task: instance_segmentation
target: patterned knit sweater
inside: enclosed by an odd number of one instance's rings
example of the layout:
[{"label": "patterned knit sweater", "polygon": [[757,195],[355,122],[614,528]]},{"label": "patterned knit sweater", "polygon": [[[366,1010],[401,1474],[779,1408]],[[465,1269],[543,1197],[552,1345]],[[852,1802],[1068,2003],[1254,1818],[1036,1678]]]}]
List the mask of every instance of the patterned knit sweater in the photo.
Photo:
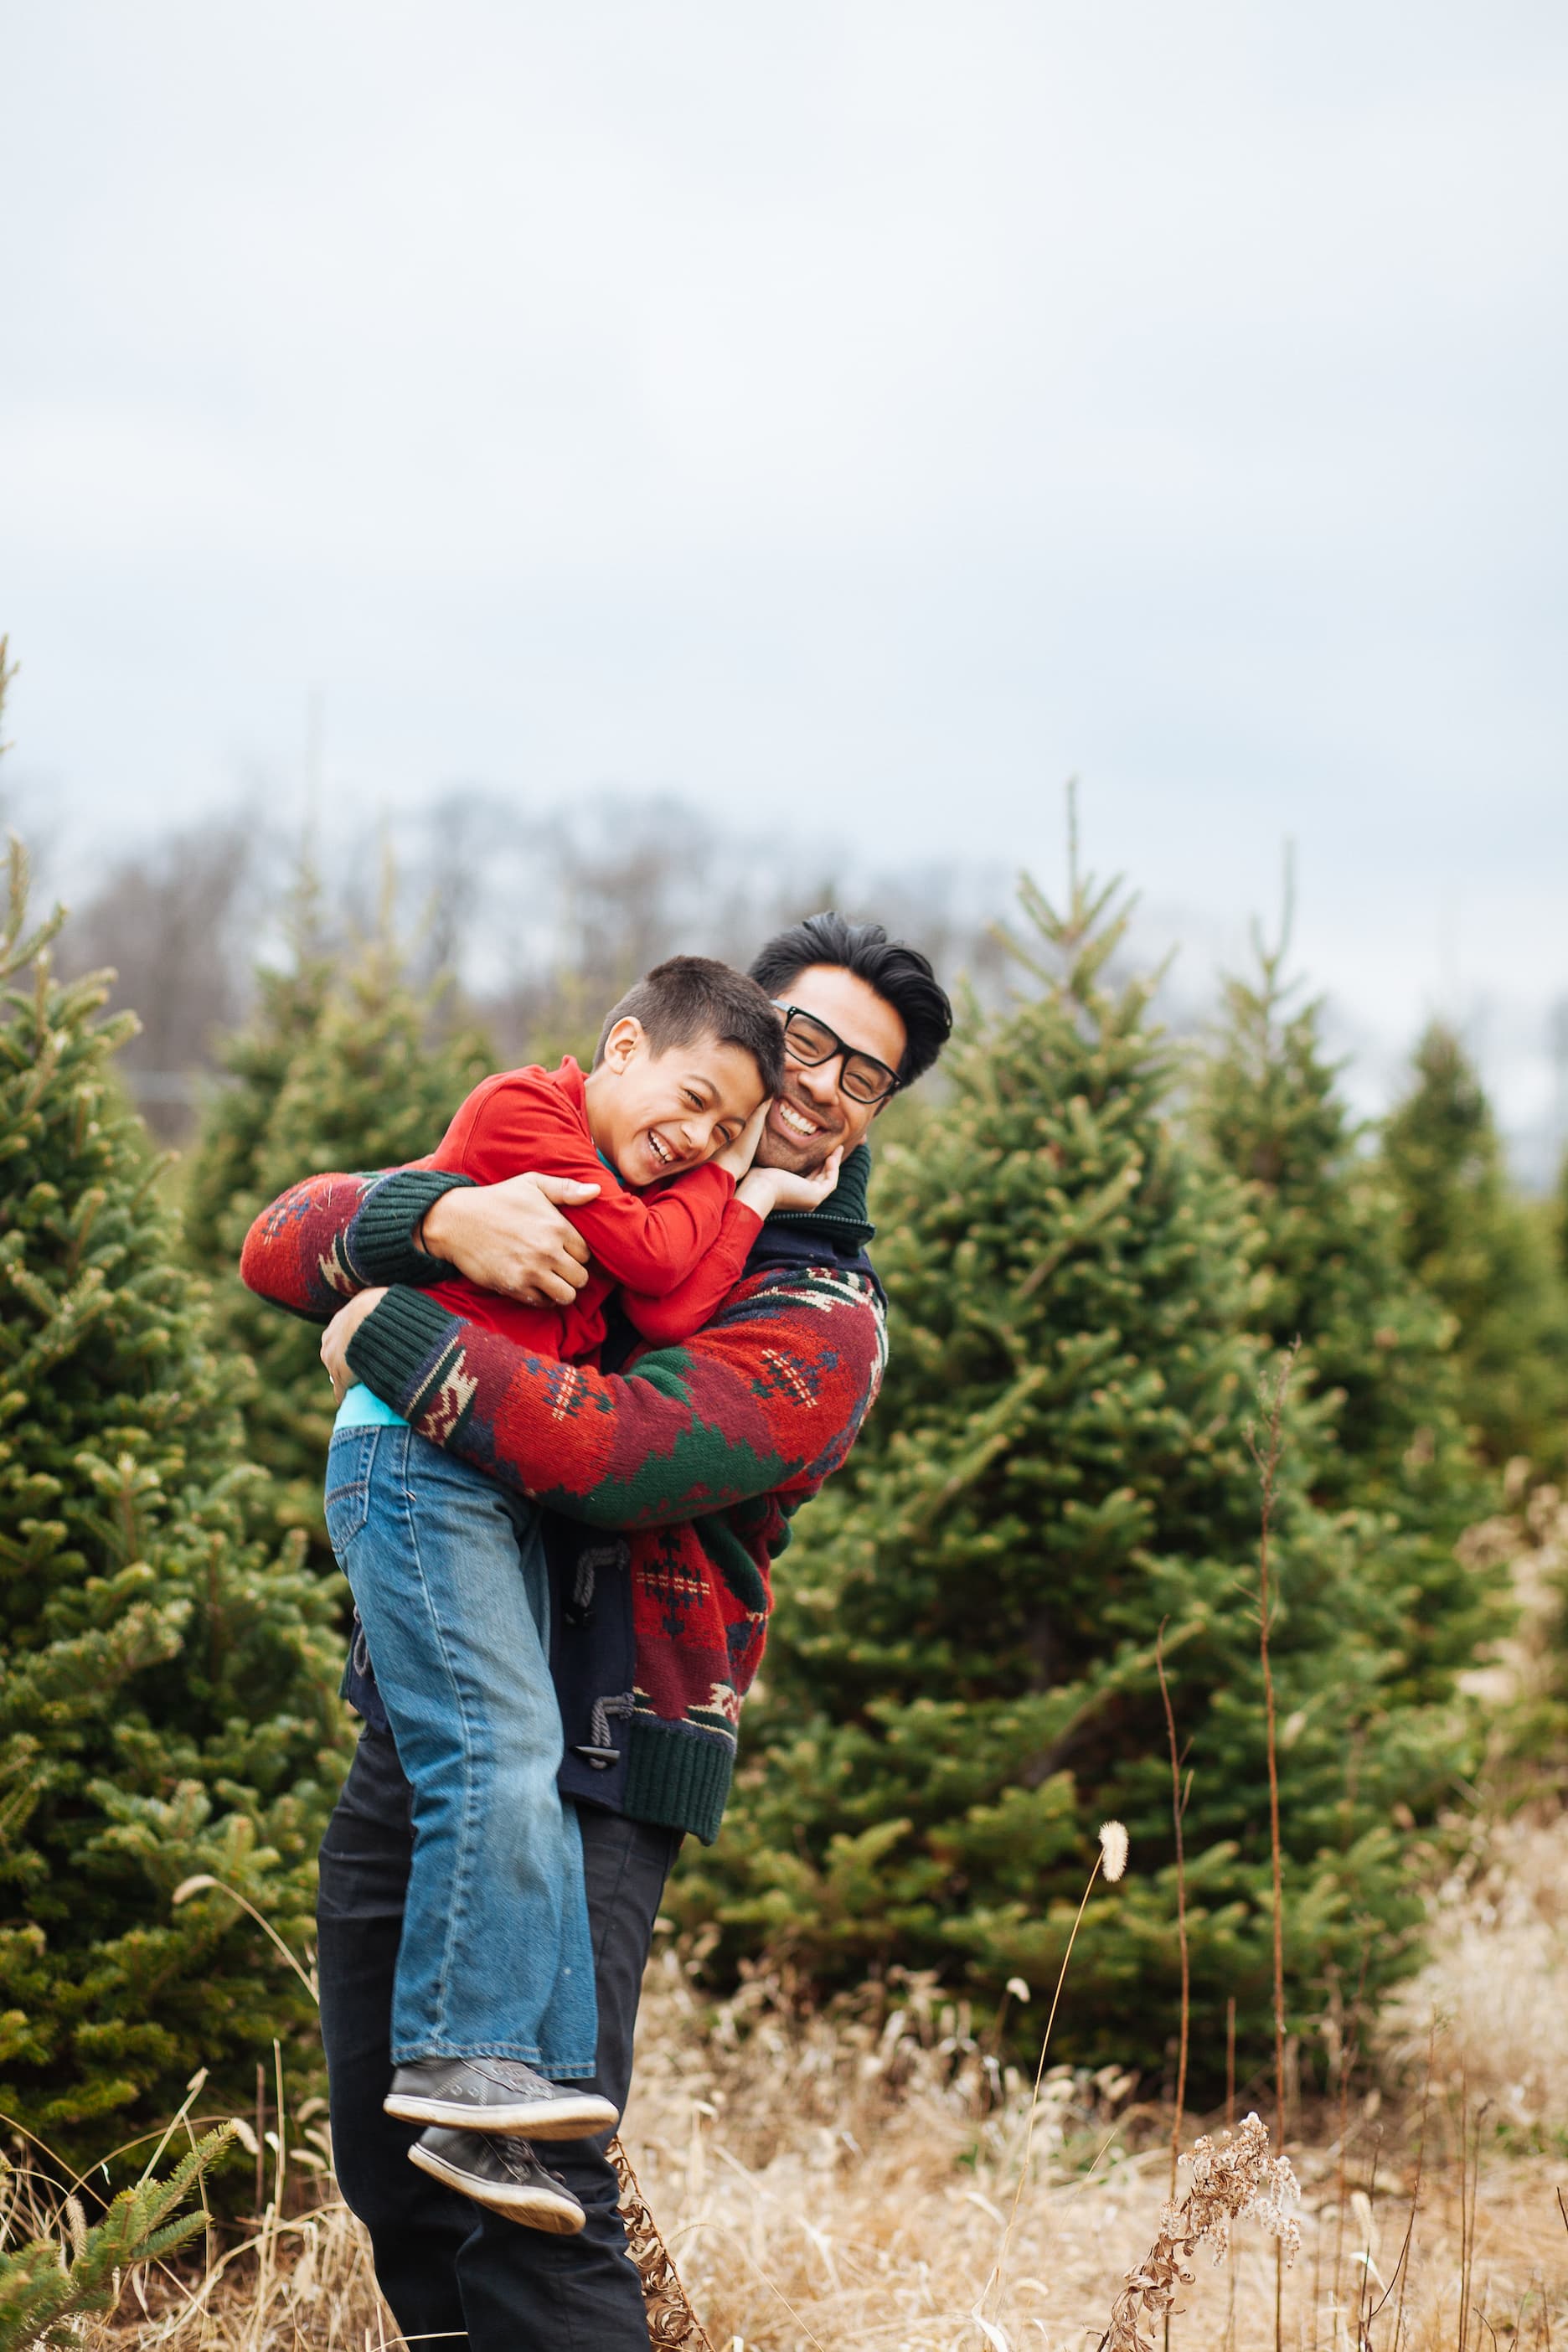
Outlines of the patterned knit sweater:
[{"label": "patterned knit sweater", "polygon": [[572,1520],[625,1535],[634,1660],[617,1808],[710,1841],[717,1832],[732,1776],[740,1711],[762,1655],[772,1602],[772,1564],[788,1542],[793,1514],[845,1459],[879,1386],[885,1360],[885,1320],[879,1291],[861,1253],[869,1156],[862,1146],[847,1160],[837,1191],[820,1211],[770,1219],[742,1277],[713,1320],[687,1343],[636,1356],[623,1376],[561,1364],[447,1311],[421,1287],[454,1272],[415,1248],[414,1230],[435,1198],[462,1180],[433,1171],[319,1175],[284,1193],[255,1221],[242,1252],[241,1275],[252,1290],[287,1309],[322,1321],[358,1288],[392,1286],[350,1343],[351,1369],[420,1433]]}]

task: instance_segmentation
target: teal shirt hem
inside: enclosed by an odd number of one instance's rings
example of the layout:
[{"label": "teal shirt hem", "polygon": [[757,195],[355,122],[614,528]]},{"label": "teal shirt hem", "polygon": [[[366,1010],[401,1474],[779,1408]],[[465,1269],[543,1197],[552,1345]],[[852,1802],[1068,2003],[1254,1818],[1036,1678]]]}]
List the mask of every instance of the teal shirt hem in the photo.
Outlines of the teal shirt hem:
[{"label": "teal shirt hem", "polygon": [[359,1427],[390,1424],[406,1427],[403,1418],[362,1381],[350,1389],[339,1407],[333,1424],[333,1433]]}]

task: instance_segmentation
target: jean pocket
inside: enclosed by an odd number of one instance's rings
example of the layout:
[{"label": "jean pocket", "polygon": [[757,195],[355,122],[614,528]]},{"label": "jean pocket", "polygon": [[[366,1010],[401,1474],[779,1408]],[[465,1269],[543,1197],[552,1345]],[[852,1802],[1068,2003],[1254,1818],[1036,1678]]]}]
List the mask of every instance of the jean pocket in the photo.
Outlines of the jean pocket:
[{"label": "jean pocket", "polygon": [[341,1563],[354,1537],[364,1528],[370,1513],[371,1475],[379,1431],[374,1426],[335,1433],[330,1444],[323,1509],[330,1540]]}]

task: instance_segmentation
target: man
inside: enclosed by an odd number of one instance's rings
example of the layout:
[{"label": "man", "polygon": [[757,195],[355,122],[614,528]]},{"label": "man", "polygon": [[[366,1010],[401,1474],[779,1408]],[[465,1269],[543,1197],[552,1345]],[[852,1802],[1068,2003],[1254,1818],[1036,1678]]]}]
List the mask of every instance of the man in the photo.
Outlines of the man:
[{"label": "man", "polygon": [[[885,1347],[882,1297],[865,1254],[868,1128],[893,1093],[929,1069],[950,1033],[952,1011],[923,955],[829,912],[777,935],[752,966],[785,1021],[785,1076],[758,1147],[762,1164],[808,1171],[844,1150],[839,1186],[819,1210],[770,1217],[730,1298],[695,1339],[597,1373],[534,1359],[425,1296],[453,1267],[481,1286],[565,1302],[584,1279],[585,1247],[557,1207],[587,1195],[523,1177],[484,1190],[431,1170],[310,1180],[262,1213],[246,1244],[244,1278],[266,1297],[330,1322],[321,1352],[336,1386],[361,1380],[418,1431],[552,1511],[557,1607],[552,1653],[567,1748],[561,1786],[579,1804],[600,2022],[595,2088],[624,2108],[640,1983],[664,1883],[684,1834],[716,1835],[733,1769],[738,1717],[765,1642],[772,1561],[787,1543],[792,1515],[844,1459],[877,1390]],[[580,2235],[547,2238],[457,2197],[407,2162],[414,2128],[386,2117],[391,1997],[410,1853],[408,1790],[359,1641],[344,1685],[366,1727],[321,1853],[319,1967],[339,2181],[371,2232],[379,2282],[406,2337],[472,2342],[478,2352],[535,2345],[587,2352],[641,2352],[647,2340],[640,2283],[626,2252],[614,2173],[601,2140],[555,2144],[550,2158],[589,2216]],[[489,2160],[504,2167],[535,2161],[521,2144],[488,2139]]]}]

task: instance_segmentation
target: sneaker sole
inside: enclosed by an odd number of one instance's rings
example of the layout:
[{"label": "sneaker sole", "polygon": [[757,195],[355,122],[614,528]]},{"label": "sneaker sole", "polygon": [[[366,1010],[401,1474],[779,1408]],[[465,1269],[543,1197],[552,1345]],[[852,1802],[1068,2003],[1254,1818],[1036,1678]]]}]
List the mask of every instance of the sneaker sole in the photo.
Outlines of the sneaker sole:
[{"label": "sneaker sole", "polygon": [[494,2184],[478,2181],[416,2142],[408,2151],[411,2163],[469,2199],[523,2226],[550,2234],[570,2235],[581,2232],[586,2217],[579,2205],[532,2188],[510,2193]]},{"label": "sneaker sole", "polygon": [[400,2121],[545,2141],[578,2139],[615,2128],[619,2119],[612,2105],[599,2097],[477,2106],[472,2104],[389,2094],[384,2102],[384,2112]]}]

